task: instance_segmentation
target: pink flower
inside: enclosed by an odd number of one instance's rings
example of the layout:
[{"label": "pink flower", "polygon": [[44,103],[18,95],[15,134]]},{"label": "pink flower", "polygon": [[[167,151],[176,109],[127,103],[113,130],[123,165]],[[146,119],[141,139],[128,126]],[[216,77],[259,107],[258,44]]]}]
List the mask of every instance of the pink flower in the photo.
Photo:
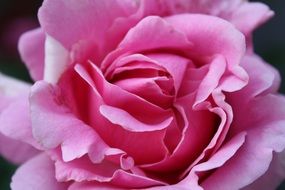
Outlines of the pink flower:
[{"label": "pink flower", "polygon": [[11,186],[13,190],[51,190],[127,189],[238,190],[274,189],[284,177],[284,163],[280,163],[285,144],[285,98],[277,92],[280,81],[278,72],[253,53],[251,38],[252,30],[270,18],[273,14],[266,5],[238,0],[230,1],[158,0],[110,0],[106,1],[92,0],[45,0],[39,12],[40,28],[22,35],[19,48],[23,59],[36,83],[31,87],[30,96],[20,96],[18,101],[1,112],[1,132],[8,137],[31,145],[42,152],[22,165],[16,172],[12,180]]}]

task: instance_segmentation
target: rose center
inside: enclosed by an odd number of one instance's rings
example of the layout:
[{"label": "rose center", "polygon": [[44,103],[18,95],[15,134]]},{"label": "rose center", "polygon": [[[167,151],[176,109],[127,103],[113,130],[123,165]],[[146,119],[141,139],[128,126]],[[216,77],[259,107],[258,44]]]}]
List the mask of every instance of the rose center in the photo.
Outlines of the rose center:
[{"label": "rose center", "polygon": [[134,61],[115,68],[111,71],[105,73],[106,79],[113,84],[114,84],[129,92],[134,94],[153,104],[157,105],[165,109],[169,108],[172,105],[175,93],[174,86],[174,82],[172,76],[162,67],[152,63],[139,61]]}]

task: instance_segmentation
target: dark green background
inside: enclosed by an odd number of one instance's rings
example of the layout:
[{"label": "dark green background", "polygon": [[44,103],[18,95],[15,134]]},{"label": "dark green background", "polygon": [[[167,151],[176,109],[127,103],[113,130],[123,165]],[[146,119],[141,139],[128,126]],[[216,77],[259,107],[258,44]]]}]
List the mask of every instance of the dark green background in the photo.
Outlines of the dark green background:
[{"label": "dark green background", "polygon": [[[0,0],[0,71],[24,80],[31,81],[24,66],[20,60],[16,50],[16,42],[7,45],[1,38],[7,31],[5,30],[11,23],[20,18],[24,18],[33,21],[35,26],[37,25],[36,17],[37,11],[41,4],[41,0]],[[255,32],[254,37],[255,51],[260,55],[268,62],[278,68],[285,82],[285,0],[260,0],[262,1],[270,6],[276,13],[274,18]],[[0,190],[9,190],[9,185],[11,176],[17,167],[10,164],[0,157]],[[283,81],[280,91],[283,93],[285,92],[285,84]],[[285,190],[285,183],[279,187],[278,190]]]}]

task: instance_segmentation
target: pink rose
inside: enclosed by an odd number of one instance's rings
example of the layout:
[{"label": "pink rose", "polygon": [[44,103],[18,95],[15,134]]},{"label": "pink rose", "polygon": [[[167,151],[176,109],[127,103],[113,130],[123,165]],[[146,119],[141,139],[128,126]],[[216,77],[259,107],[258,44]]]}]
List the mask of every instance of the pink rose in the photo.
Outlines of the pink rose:
[{"label": "pink rose", "polygon": [[229,1],[221,0],[192,1],[188,0],[107,0],[45,0],[39,12],[40,28],[22,35],[19,48],[23,59],[36,83],[31,87],[30,96],[22,96],[10,106],[2,111],[0,117],[0,131],[8,137],[31,145],[42,152],[22,165],[13,176],[11,186],[12,190],[67,190],[111,189],[232,190],[242,189],[247,190],[274,189],[285,175],[280,153],[285,149],[285,98],[277,92],[280,81],[278,72],[253,53],[251,40],[252,30],[270,18],[273,14],[266,5],[238,0]]}]

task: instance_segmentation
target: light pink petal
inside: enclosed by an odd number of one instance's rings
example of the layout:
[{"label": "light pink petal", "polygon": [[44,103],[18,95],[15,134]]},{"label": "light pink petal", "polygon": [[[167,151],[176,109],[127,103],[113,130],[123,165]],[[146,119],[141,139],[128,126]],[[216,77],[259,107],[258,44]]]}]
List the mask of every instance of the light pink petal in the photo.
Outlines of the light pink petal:
[{"label": "light pink petal", "polygon": [[96,164],[90,162],[87,157],[82,157],[82,158],[68,162],[56,161],[56,178],[60,181],[69,181],[82,182],[91,181],[112,184],[116,185],[117,187],[134,188],[139,188],[147,186],[157,185],[161,185],[165,184],[165,183],[149,178],[143,175],[137,175],[130,172],[134,169],[139,169],[137,168],[129,168],[124,170],[118,165],[113,162],[106,157],[106,158],[102,163]]},{"label": "light pink petal", "polygon": [[56,84],[61,76],[70,64],[70,59],[68,50],[63,47],[60,43],[51,37],[52,36],[47,35],[46,37],[45,46],[45,57],[44,76],[44,80],[53,84]]},{"label": "light pink petal", "polygon": [[247,105],[249,101],[256,97],[261,95],[265,95],[269,93],[275,93],[278,91],[281,81],[279,72],[275,68],[268,64],[264,62],[261,58],[256,55],[246,55],[243,59],[241,64],[248,74],[249,76],[249,83],[242,90],[232,93],[227,96],[228,101],[233,108],[240,109],[238,110],[234,110],[234,116],[237,118],[242,118],[236,126],[229,131],[234,134],[247,129],[246,121],[248,122],[249,117],[244,117],[244,113],[246,113]]},{"label": "light pink petal", "polygon": [[92,1],[86,0],[81,1],[79,5],[77,0],[70,1],[62,0],[46,0],[43,4],[39,11],[39,20],[44,31],[62,44],[66,49],[71,50],[72,46],[80,42],[88,42],[91,48],[97,47],[99,52],[93,52],[95,53],[99,53],[101,57],[109,48],[114,48],[127,30],[134,24],[136,19],[128,17],[134,14],[137,8],[135,1],[126,0],[122,1],[114,0],[106,1],[96,0]]},{"label": "light pink petal", "polygon": [[193,13],[206,14],[214,16],[220,17],[229,21],[234,24],[237,28],[247,36],[250,36],[254,29],[265,22],[275,14],[270,9],[267,5],[257,2],[251,2],[239,0],[234,0],[230,1],[226,0],[205,0],[201,1],[197,0],[175,0],[177,1],[168,0],[154,1],[142,0],[140,7],[140,13],[146,16],[151,15],[168,16],[176,14],[187,13]]},{"label": "light pink petal", "polygon": [[209,64],[209,68],[208,72],[201,81],[201,82],[198,88],[197,87],[196,101],[194,106],[206,100],[211,94],[218,86],[222,76],[223,76],[225,71],[226,71],[226,62],[223,56],[218,55],[218,56],[214,58],[212,62]]},{"label": "light pink petal", "polygon": [[111,106],[103,105],[100,108],[100,113],[111,122],[116,125],[118,125],[126,129],[127,130],[135,132],[144,132],[160,130],[167,128],[173,120],[173,118],[172,117],[167,119],[161,123],[155,124],[154,125],[150,124],[150,125],[143,123],[139,121],[135,118],[125,111]]},{"label": "light pink petal", "polygon": [[125,49],[125,51],[130,50],[136,52],[138,51],[151,50],[162,48],[187,48],[192,47],[192,43],[187,40],[186,35],[176,30],[176,28],[167,23],[164,19],[156,16],[149,16],[140,21],[135,27],[128,31],[127,35],[125,37],[119,45],[119,48]]},{"label": "light pink petal", "polygon": [[225,17],[229,17],[230,15],[234,10],[242,1],[240,0],[234,0],[230,1],[224,0],[205,0],[201,1],[197,0],[178,0],[174,1],[170,0],[164,0],[156,1],[142,0],[141,3],[140,10],[145,16],[150,15],[154,15],[167,16],[176,14],[187,13],[198,13],[207,14],[215,16]]},{"label": "light pink petal", "polygon": [[38,149],[41,149],[41,147],[38,143],[34,138],[32,132],[31,122],[29,108],[29,103],[28,94],[26,94],[19,97],[13,99],[13,101],[6,109],[1,112],[0,117],[0,129],[3,134],[13,139],[29,144]]},{"label": "light pink petal", "polygon": [[9,98],[11,98],[19,96],[25,95],[29,92],[30,88],[30,84],[24,82],[16,79],[14,78],[12,78],[1,73],[0,74],[0,84],[1,96]]},{"label": "light pink petal", "polygon": [[242,66],[246,71],[249,75],[249,83],[242,91],[238,92],[237,91],[238,96],[242,96],[247,99],[249,99],[255,96],[262,94],[272,93],[276,93],[280,87],[281,79],[279,72],[275,68],[268,64],[266,62],[256,55],[246,55],[243,59],[241,64]]},{"label": "light pink petal", "polygon": [[247,36],[250,36],[254,29],[255,29],[260,25],[264,23],[271,18],[274,14],[274,13],[267,5],[257,2],[253,2],[247,3],[249,2],[244,2],[234,11],[229,21],[233,23],[237,28]]},{"label": "light pink petal", "polygon": [[124,188],[120,188],[113,185],[100,183],[98,182],[84,182],[80,183],[74,183],[67,189],[70,190],[94,190],[95,187],[96,189],[97,190],[124,190]]},{"label": "light pink petal", "polygon": [[[181,15],[178,15],[167,17],[166,20],[169,23],[177,30],[183,32],[187,37],[190,42],[192,42],[195,47],[191,52],[192,56],[197,59],[204,56],[208,57],[212,57],[218,54],[223,55],[226,61],[227,65],[228,75],[220,84],[220,88],[226,91],[234,91],[239,89],[246,85],[248,78],[246,73],[239,65],[241,60],[244,55],[245,51],[245,37],[230,23],[222,19],[216,17],[204,15],[196,14],[185,14]],[[196,65],[198,63],[192,62]],[[209,41],[211,42],[209,45]]]},{"label": "light pink petal", "polygon": [[29,71],[31,76],[35,81],[43,79],[44,68],[44,64],[45,54],[44,54],[45,35],[44,31],[40,28],[34,30],[32,30],[23,34],[20,39],[19,42],[19,49],[21,57],[23,61],[26,65]]},{"label": "light pink petal", "polygon": [[[267,171],[268,168],[272,159],[273,151],[280,152],[285,149],[285,110],[283,105],[285,105],[285,98],[281,96],[272,95],[262,96],[254,99],[245,105],[239,105],[234,111],[236,117],[232,125],[234,126],[243,125],[240,127],[248,131],[245,143],[232,159],[227,162],[224,166],[220,168],[208,178],[203,184],[204,187],[209,190],[230,189],[236,190],[246,186],[253,182]],[[265,109],[269,107],[271,109]]]},{"label": "light pink petal", "polygon": [[30,99],[33,134],[36,140],[46,149],[52,149],[61,146],[63,159],[69,161],[82,156],[92,150],[97,150],[97,153],[94,159],[98,161],[104,158],[104,154],[108,147],[95,132],[91,127],[83,123],[81,120],[77,119],[65,105],[59,94],[59,89],[53,87],[47,83],[42,81],[37,83],[33,86]]},{"label": "light pink petal", "polygon": [[164,19],[156,16],[149,16],[140,21],[137,25],[128,31],[128,32],[119,45],[117,50],[108,55],[102,64],[102,69],[103,71],[109,67],[113,63],[116,58],[124,53],[130,52],[135,53],[146,51],[157,50],[162,48],[167,49],[182,49],[186,51],[191,49],[192,45],[183,33],[176,30],[176,28],[167,23]]},{"label": "light pink petal", "polygon": [[273,159],[271,163],[267,172],[258,179],[248,186],[242,189],[243,190],[259,190],[263,189],[270,190],[276,190],[277,188],[284,179],[285,177],[285,156],[284,152],[279,154],[274,154]]},{"label": "light pink petal", "polygon": [[25,163],[19,168],[18,168],[16,172],[12,178],[11,189],[14,190],[21,190],[25,189],[34,190],[40,190],[38,189],[45,190],[66,190],[68,186],[68,184],[62,183],[57,182],[55,178],[54,167],[53,163],[52,162],[49,157],[45,154],[41,154]]},{"label": "light pink petal", "polygon": [[7,137],[0,133],[0,155],[7,159],[7,160],[12,162],[15,164],[19,164],[23,163],[29,159],[33,157],[39,153],[36,149],[29,145],[20,141]]},{"label": "light pink petal", "polygon": [[33,138],[32,140],[31,135],[25,135],[27,134],[31,134],[31,129],[29,123],[29,118],[27,117],[28,109],[25,105],[28,103],[27,95],[30,88],[29,84],[11,78],[4,75],[0,74],[0,88],[1,92],[0,97],[1,97],[0,106],[0,152],[4,157],[13,162],[19,164],[34,156],[37,152],[34,148],[26,143],[32,144]]}]

